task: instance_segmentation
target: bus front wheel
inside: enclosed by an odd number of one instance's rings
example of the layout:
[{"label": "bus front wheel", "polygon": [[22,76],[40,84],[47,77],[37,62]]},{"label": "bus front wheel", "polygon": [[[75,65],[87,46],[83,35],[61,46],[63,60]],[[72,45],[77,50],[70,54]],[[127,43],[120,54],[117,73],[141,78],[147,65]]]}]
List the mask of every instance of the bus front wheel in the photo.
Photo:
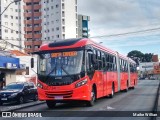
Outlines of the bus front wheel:
[{"label": "bus front wheel", "polygon": [[92,89],[91,96],[91,100],[86,102],[87,106],[89,107],[93,106],[96,100],[96,93],[94,87]]},{"label": "bus front wheel", "polygon": [[50,108],[51,109],[55,107],[56,103],[56,102],[51,100],[47,100],[46,103],[49,109]]}]

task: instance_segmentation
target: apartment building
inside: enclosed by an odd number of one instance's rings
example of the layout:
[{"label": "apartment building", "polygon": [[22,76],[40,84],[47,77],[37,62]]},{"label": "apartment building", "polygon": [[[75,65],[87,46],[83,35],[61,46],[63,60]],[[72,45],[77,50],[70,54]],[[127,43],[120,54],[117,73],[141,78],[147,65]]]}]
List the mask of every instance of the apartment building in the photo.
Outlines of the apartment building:
[{"label": "apartment building", "polygon": [[[7,50],[13,49],[22,50],[24,47],[24,31],[22,31],[23,25],[24,25],[22,19],[23,21],[23,12],[22,5],[23,7],[23,2],[19,2],[15,3],[12,3],[0,17],[0,45],[1,47],[6,49]],[[4,11],[4,9],[14,0],[0,0],[0,13]],[[8,43],[6,42],[7,40],[8,42]]]},{"label": "apartment building", "polygon": [[78,26],[77,19],[77,0],[42,0],[41,3],[43,4],[42,9],[42,22],[43,20],[42,26],[43,24],[42,31],[42,38],[43,42],[44,42],[56,39],[56,40],[59,39],[76,38],[78,34],[77,33],[77,24]]},{"label": "apartment building", "polygon": [[90,21],[90,17],[85,15],[78,15],[78,37],[81,38],[88,38],[89,36],[89,31],[88,22]]},{"label": "apartment building", "polygon": [[[1,17],[0,20],[1,21],[0,34],[1,39],[4,39],[12,43],[5,48],[12,49],[19,49],[23,50],[27,53],[34,52],[32,51],[37,51],[42,43],[51,42],[55,40],[74,38],[78,37],[78,27],[77,6],[77,0],[21,0],[23,1],[17,3],[13,3],[5,12]],[[0,6],[1,10],[0,11],[3,11],[7,5],[11,3],[14,0],[1,0],[0,2]],[[5,27],[1,26],[4,25]]]}]

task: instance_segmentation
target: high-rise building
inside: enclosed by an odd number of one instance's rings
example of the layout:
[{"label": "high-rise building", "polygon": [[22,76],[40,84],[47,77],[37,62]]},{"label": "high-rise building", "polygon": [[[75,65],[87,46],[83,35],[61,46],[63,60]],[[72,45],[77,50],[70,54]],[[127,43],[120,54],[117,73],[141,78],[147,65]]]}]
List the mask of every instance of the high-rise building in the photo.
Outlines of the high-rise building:
[{"label": "high-rise building", "polygon": [[40,46],[42,43],[41,38],[42,40],[42,25],[41,27],[42,22],[41,15],[42,17],[41,7],[42,9],[41,0],[24,0],[24,7],[23,5],[24,11],[24,26],[25,24],[24,29],[25,33],[24,37],[26,41],[24,42],[25,46],[25,52],[29,53],[35,51],[37,51]]},{"label": "high-rise building", "polygon": [[[5,12],[0,18],[1,25],[0,28],[0,35],[1,39],[4,39],[12,43],[10,47],[10,49],[18,49],[23,48],[24,51],[28,53],[35,51],[37,51],[41,44],[43,43],[61,39],[74,38],[78,37],[78,26],[77,5],[77,0],[20,0],[22,1],[15,4],[10,5],[8,9]],[[0,0],[0,6],[1,10],[0,11],[3,11],[7,5],[11,3],[12,0]],[[17,44],[17,47],[13,46]],[[4,25],[5,27],[1,26]],[[6,47],[9,48],[9,46]]]},{"label": "high-rise building", "polygon": [[[22,5],[23,7],[23,2],[18,2],[10,5],[2,15],[0,15],[0,39],[1,47],[2,47],[6,48],[10,50],[11,49],[16,49],[20,50],[20,49],[24,48],[24,45],[22,41],[23,37],[24,31],[22,31],[23,26],[24,24],[22,22],[23,16],[23,12]],[[4,11],[5,9],[13,0],[0,0],[0,13]],[[6,42],[7,40],[8,42],[8,43]]]},{"label": "high-rise building", "polygon": [[41,3],[43,4],[42,9],[42,19],[43,23],[42,31],[42,39],[44,42],[56,39],[56,40],[59,39],[72,38],[76,38],[78,34],[77,35],[76,29],[77,31],[77,0],[42,0]]},{"label": "high-rise building", "polygon": [[90,17],[88,16],[82,15],[78,15],[78,37],[81,38],[88,38],[89,37],[89,33],[88,22],[90,21]]}]

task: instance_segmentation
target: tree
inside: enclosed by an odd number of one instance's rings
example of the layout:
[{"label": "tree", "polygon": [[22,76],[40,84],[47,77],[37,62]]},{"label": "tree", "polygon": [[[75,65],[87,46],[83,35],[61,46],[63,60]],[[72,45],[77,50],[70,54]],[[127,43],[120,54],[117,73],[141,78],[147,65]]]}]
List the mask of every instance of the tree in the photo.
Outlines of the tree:
[{"label": "tree", "polygon": [[152,62],[153,53],[145,53],[143,58],[142,62]]},{"label": "tree", "polygon": [[139,62],[152,62],[152,58],[154,54],[152,53],[147,53],[143,54],[143,53],[137,50],[132,50],[134,51],[129,52],[127,56],[131,58],[135,61],[136,61],[137,64],[139,64]]},{"label": "tree", "polygon": [[131,58],[137,62],[138,65],[138,61],[142,61],[143,57],[144,59],[144,54],[141,52],[137,50],[132,50],[134,51],[129,52],[127,56]]}]

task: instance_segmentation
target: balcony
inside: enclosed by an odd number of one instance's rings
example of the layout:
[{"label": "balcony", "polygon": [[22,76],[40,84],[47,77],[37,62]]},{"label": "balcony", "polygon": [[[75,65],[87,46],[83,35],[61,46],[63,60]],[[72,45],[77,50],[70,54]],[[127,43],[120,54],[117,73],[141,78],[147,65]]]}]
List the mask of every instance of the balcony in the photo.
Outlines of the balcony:
[{"label": "balcony", "polygon": [[41,40],[37,40],[35,41],[25,41],[24,44],[26,46],[28,46],[31,45],[29,46],[36,45],[40,46],[42,43],[42,41]]},{"label": "balcony", "polygon": [[[40,19],[38,20],[34,20],[34,24],[41,24],[42,22],[42,20]],[[24,20],[24,24],[32,24],[32,20]]]},{"label": "balcony", "polygon": [[[32,10],[32,8],[31,4],[30,6],[23,5],[25,6],[23,6],[24,10]],[[34,5],[34,9],[33,7],[34,10],[38,10],[41,9],[41,5]]]},{"label": "balcony", "polygon": [[85,27],[84,26],[83,31],[88,31],[87,27]]},{"label": "balcony", "polygon": [[34,38],[42,38],[42,34],[34,34]]},{"label": "balcony", "polygon": [[42,27],[40,26],[38,27],[34,27],[34,31],[41,31],[42,29]]},{"label": "balcony", "polygon": [[42,0],[22,0],[26,3],[29,3],[33,1],[34,2],[40,2]]},{"label": "balcony", "polygon": [[33,38],[32,35],[32,33],[28,34],[25,34],[24,37],[25,39],[34,38],[41,38],[42,36],[42,34],[33,34]]},{"label": "balcony", "polygon": [[24,17],[32,17],[32,13],[24,13]]},{"label": "balcony", "polygon": [[32,8],[31,4],[30,6],[28,6],[24,5],[23,8],[25,10],[31,10]]},{"label": "balcony", "polygon": [[24,24],[32,24],[32,20],[24,20]]},{"label": "balcony", "polygon": [[32,31],[32,27],[24,27],[24,31]]},{"label": "balcony", "polygon": [[34,17],[38,17],[42,15],[41,12],[34,12]]},{"label": "balcony", "polygon": [[41,18],[40,20],[34,20],[34,24],[41,24],[42,22]]},{"label": "balcony", "polygon": [[41,5],[34,5],[34,10],[38,10],[41,9]]},{"label": "balcony", "polygon": [[87,33],[83,33],[83,36],[88,36],[88,34]]}]

